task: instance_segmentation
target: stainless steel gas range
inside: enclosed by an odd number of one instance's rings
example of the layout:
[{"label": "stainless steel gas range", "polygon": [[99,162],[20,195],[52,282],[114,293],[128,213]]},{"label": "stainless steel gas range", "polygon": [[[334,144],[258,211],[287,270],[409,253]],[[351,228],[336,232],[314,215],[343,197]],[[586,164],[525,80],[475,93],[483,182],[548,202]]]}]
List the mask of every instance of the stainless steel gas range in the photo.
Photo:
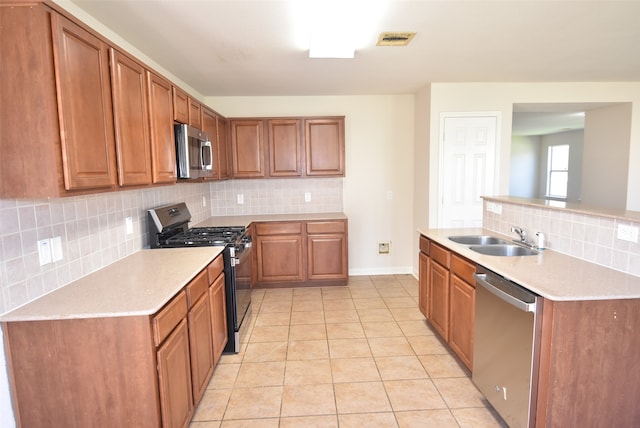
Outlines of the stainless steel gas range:
[{"label": "stainless steel gas range", "polygon": [[240,339],[248,323],[243,323],[250,313],[251,309],[251,236],[248,229],[243,226],[200,227],[188,228],[191,216],[185,202],[176,204],[167,205],[148,210],[148,231],[151,248],[170,248],[200,246],[224,246],[223,254],[225,279],[227,318],[229,339],[225,348],[224,353],[237,353],[240,349]]}]

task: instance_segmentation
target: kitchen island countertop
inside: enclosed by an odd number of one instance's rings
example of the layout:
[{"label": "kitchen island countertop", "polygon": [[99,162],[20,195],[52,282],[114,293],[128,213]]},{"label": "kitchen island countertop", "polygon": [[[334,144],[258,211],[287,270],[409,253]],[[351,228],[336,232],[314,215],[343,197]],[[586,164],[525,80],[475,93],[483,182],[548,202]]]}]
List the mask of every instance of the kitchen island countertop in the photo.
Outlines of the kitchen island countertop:
[{"label": "kitchen island countertop", "polygon": [[474,262],[505,277],[546,298],[557,301],[636,299],[640,298],[640,277],[602,266],[548,249],[543,250],[536,255],[509,257],[484,255],[471,250],[468,245],[459,244],[447,239],[451,236],[460,235],[492,235],[511,241],[512,237],[502,235],[491,230],[480,228],[463,228],[461,229],[433,229],[417,230],[424,236]]},{"label": "kitchen island countertop", "polygon": [[210,247],[158,249],[144,249],[53,291],[12,311],[0,316],[0,322],[69,319],[152,315],[158,311],[216,257],[223,251],[224,247]]}]

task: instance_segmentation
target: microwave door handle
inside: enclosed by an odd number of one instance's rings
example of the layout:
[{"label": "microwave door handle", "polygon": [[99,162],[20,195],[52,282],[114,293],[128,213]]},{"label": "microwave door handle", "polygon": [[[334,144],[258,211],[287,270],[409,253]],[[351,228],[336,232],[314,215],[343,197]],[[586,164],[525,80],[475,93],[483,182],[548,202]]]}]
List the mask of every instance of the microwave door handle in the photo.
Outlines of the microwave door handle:
[{"label": "microwave door handle", "polygon": [[210,141],[201,142],[201,155],[200,157],[201,161],[201,170],[207,170],[212,164],[212,150]]}]

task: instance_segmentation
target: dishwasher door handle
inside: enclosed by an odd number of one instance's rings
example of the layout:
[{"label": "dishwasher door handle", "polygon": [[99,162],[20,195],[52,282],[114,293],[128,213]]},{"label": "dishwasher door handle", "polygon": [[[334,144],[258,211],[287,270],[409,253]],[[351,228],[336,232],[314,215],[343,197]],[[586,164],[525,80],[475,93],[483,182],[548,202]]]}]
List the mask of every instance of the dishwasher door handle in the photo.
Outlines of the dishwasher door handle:
[{"label": "dishwasher door handle", "polygon": [[[480,285],[488,291],[499,298],[513,306],[525,312],[535,312],[536,308],[536,301],[532,302],[526,302],[498,287],[492,284],[489,279],[487,274],[483,273],[477,273],[473,275],[476,280],[476,284]],[[514,290],[516,286],[514,283]],[[501,288],[507,288],[506,286]]]}]

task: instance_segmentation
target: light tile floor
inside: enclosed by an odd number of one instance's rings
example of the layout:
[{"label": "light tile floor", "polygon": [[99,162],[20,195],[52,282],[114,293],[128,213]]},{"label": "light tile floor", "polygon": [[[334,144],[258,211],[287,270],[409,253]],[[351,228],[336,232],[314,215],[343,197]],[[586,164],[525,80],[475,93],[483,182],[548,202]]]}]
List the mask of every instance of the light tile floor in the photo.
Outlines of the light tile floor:
[{"label": "light tile floor", "polygon": [[239,354],[222,356],[201,402],[194,415],[190,428],[237,427],[320,427],[324,428],[377,427],[506,427],[471,381],[468,374],[433,332],[418,309],[418,288],[416,279],[409,275],[351,277],[347,287],[260,289],[253,292],[249,333]]}]

